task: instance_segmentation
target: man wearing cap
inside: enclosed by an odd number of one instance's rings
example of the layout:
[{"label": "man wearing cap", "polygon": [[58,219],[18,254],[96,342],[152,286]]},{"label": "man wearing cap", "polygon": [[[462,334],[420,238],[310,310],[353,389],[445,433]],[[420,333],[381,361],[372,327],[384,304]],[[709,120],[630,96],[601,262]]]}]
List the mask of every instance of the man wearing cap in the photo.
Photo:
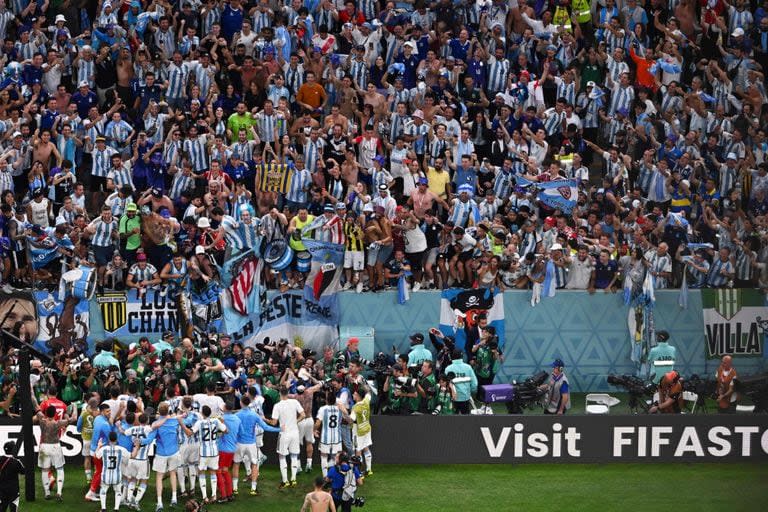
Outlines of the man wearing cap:
[{"label": "man wearing cap", "polygon": [[568,380],[564,373],[564,364],[562,360],[558,358],[551,365],[552,371],[548,382],[539,387],[546,392],[544,403],[544,414],[564,415],[571,406]]},{"label": "man wearing cap", "polygon": [[432,361],[433,359],[432,353],[424,347],[424,338],[423,334],[417,332],[409,335],[410,346],[410,350],[408,354],[408,369],[413,368],[420,369],[423,362],[426,361]]},{"label": "man wearing cap", "polygon": [[324,203],[322,211],[324,215],[315,219],[312,225],[318,227],[313,230],[315,240],[330,242],[335,238],[343,237],[343,220],[336,215],[335,204],[328,203]]},{"label": "man wearing cap", "polygon": [[[651,349],[648,355],[648,364],[650,368],[652,368],[651,372],[654,372],[654,362],[659,361],[667,361],[674,362],[676,359],[676,348],[668,343],[669,337],[669,333],[665,330],[657,330],[656,335],[657,345]],[[654,383],[659,384],[664,372],[655,370]],[[675,369],[670,366],[667,370]]]},{"label": "man wearing cap", "polygon": [[98,98],[95,92],[90,89],[89,82],[86,80],[81,80],[78,85],[78,90],[70,97],[70,102],[76,104],[78,114],[82,119],[86,118],[91,107],[98,105]]},{"label": "man wearing cap", "polygon": [[136,255],[136,263],[130,267],[126,281],[126,287],[136,289],[138,298],[142,298],[146,292],[150,287],[154,288],[161,283],[161,279],[157,270],[153,265],[147,262],[147,257],[145,253],[140,253]]},{"label": "man wearing cap", "polygon": [[411,193],[406,203],[413,208],[413,214],[420,219],[424,219],[426,212],[434,209],[436,202],[446,211],[450,209],[448,203],[436,195],[429,187],[429,180],[425,176],[418,179],[417,188]]}]

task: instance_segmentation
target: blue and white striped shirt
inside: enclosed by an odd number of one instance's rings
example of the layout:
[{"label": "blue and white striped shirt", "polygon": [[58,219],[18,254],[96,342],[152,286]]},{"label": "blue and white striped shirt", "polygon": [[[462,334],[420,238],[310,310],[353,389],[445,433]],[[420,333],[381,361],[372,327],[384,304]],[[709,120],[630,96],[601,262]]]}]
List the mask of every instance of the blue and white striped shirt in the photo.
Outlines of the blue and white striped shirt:
[{"label": "blue and white striped shirt", "polygon": [[129,452],[124,448],[118,445],[110,443],[98,449],[96,453],[96,457],[102,459],[103,463],[101,477],[101,481],[102,485],[116,485],[122,483],[123,473],[123,464],[127,461],[130,456]]},{"label": "blue and white striped shirt", "polygon": [[294,170],[291,180],[290,187],[286,195],[286,200],[293,202],[303,204],[307,202],[307,192],[312,183],[311,173],[306,169],[294,169]]},{"label": "blue and white striped shirt", "polygon": [[193,139],[186,139],[183,143],[183,149],[187,154],[189,159],[192,164],[192,168],[197,172],[201,172],[207,168],[206,143],[207,140],[205,135],[201,135]]},{"label": "blue and white striped shirt", "polygon": [[321,431],[320,442],[325,445],[335,445],[341,443],[341,411],[337,405],[324,405],[318,410],[317,419],[321,421],[322,426]]},{"label": "blue and white striped shirt", "polygon": [[[125,430],[124,434],[134,439],[138,439],[140,441],[146,438],[151,430],[151,427],[145,425],[143,426],[134,426]],[[140,446],[135,457],[132,457],[133,460],[146,461],[148,457],[149,445]]]},{"label": "blue and white striped shirt", "polygon": [[100,216],[90,223],[90,227],[95,228],[95,232],[92,237],[92,245],[99,247],[111,247],[113,244],[112,232],[117,230],[118,224],[114,218],[109,222],[105,222]]},{"label": "blue and white striped shirt", "polygon": [[198,433],[200,437],[200,442],[199,453],[201,457],[217,457],[219,453],[217,441],[220,433],[227,431],[225,426],[219,419],[199,419],[192,427],[193,433]]},{"label": "blue and white striped shirt", "polygon": [[189,81],[190,67],[190,63],[186,62],[182,62],[180,66],[178,66],[172,62],[165,66],[168,74],[168,85],[166,91],[166,97],[170,99],[178,99],[186,97],[186,85]]}]

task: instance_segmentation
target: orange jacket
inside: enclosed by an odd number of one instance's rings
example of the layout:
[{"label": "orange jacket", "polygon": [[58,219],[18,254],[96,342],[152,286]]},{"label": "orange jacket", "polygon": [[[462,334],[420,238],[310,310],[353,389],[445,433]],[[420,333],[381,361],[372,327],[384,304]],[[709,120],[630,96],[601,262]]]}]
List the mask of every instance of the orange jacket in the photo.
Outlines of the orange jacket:
[{"label": "orange jacket", "polygon": [[630,55],[637,67],[636,79],[637,83],[648,88],[655,90],[656,87],[654,75],[649,71],[654,62],[641,57],[636,54],[634,47],[630,47]]}]

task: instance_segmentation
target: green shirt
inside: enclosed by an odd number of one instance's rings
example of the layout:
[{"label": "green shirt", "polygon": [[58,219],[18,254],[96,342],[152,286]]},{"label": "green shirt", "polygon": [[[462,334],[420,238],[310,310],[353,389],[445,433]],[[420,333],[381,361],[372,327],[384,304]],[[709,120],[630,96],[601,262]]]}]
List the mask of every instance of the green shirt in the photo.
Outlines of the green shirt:
[{"label": "green shirt", "polygon": [[418,410],[425,413],[430,413],[436,407],[436,401],[437,383],[434,374],[427,375],[429,376],[419,378],[419,384],[426,394],[425,397],[419,397],[422,406]]},{"label": "green shirt", "polygon": [[491,374],[495,372],[497,365],[497,359],[495,359],[491,350],[486,346],[480,346],[475,354],[476,360],[476,366],[475,370],[477,376],[485,378],[491,376]]},{"label": "green shirt", "polygon": [[233,113],[228,119],[227,124],[227,129],[231,131],[231,136],[230,140],[234,143],[238,140],[238,133],[241,128],[246,128],[246,135],[248,140],[252,140],[254,137],[249,127],[256,125],[256,121],[252,116],[250,112],[246,112],[243,116],[237,113]]},{"label": "green shirt", "polygon": [[437,395],[435,397],[435,408],[440,407],[439,415],[449,415],[453,414],[453,403],[450,391],[447,387],[445,390],[438,389]]},{"label": "green shirt", "polygon": [[[139,215],[135,215],[131,220],[125,213],[120,219],[119,224],[119,234],[127,234],[136,228],[141,228],[141,219]],[[141,237],[140,233],[128,235],[126,239],[126,250],[132,251],[138,249],[141,244]]]}]

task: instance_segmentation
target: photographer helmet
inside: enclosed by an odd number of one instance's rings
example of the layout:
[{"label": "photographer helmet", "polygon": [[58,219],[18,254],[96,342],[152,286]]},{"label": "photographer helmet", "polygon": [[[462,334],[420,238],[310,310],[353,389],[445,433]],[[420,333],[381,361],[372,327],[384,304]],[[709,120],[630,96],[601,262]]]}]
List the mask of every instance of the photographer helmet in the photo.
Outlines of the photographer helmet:
[{"label": "photographer helmet", "polygon": [[552,364],[552,368],[557,368],[561,369],[564,368],[565,365],[562,359],[558,358],[554,360]]},{"label": "photographer helmet", "polygon": [[665,330],[660,330],[656,332],[656,335],[657,341],[661,342],[665,342],[670,339],[669,333]]}]

